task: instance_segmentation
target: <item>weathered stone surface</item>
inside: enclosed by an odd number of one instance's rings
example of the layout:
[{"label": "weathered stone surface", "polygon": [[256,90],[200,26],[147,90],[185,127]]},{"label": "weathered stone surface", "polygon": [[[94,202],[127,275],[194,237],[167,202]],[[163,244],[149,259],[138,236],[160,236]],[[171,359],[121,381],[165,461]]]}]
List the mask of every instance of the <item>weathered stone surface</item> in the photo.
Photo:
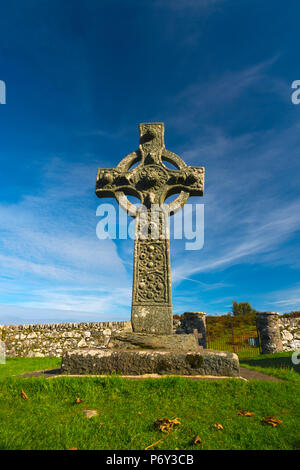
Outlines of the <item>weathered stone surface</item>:
[{"label": "weathered stone surface", "polygon": [[279,352],[283,350],[283,346],[279,326],[279,316],[277,312],[258,312],[257,317],[260,336],[262,353],[265,354]]},{"label": "weathered stone surface", "polygon": [[130,332],[125,333],[114,333],[111,338],[109,345],[110,348],[123,349],[146,349],[161,350],[188,351],[199,351],[199,347],[195,335],[160,335]]},{"label": "weathered stone surface", "polygon": [[196,329],[198,336],[198,344],[204,348],[206,348],[206,312],[185,312],[183,315],[183,319],[180,326],[176,332],[178,334],[194,334]]},{"label": "weathered stone surface", "polygon": [[78,350],[65,353],[62,361],[61,372],[65,374],[111,374],[115,373],[123,375],[141,375],[146,374],[177,375],[205,375],[239,377],[239,361],[237,355],[233,353],[227,353],[219,351],[205,350],[198,352],[183,352],[144,350],[134,351],[122,350],[118,351],[108,350]]},{"label": "weathered stone surface", "polygon": [[0,340],[5,341],[6,357],[25,356],[31,357],[54,356],[61,356],[63,351],[75,349],[79,347],[87,347],[92,349],[96,347],[102,348],[107,346],[111,332],[131,331],[131,322],[90,322],[88,323],[70,323],[48,324],[24,325],[0,325]]},{"label": "weathered stone surface", "polygon": [[[115,197],[121,207],[127,211],[129,215],[136,218],[135,235],[133,288],[131,318],[133,331],[138,332],[162,334],[172,334],[172,302],[170,256],[168,225],[168,218],[184,206],[190,196],[202,196],[204,189],[204,167],[188,167],[180,157],[166,149],[164,143],[164,123],[139,123],[140,141],[138,150],[130,154],[121,161],[115,169],[98,169],[95,192],[99,198],[108,197]],[[137,208],[127,199],[125,195],[133,195],[139,198],[141,202],[141,207]],[[178,197],[169,204],[164,204],[167,197],[179,193]],[[171,169],[165,166],[164,161],[172,163],[176,169]],[[131,168],[138,161],[138,166]]]},{"label": "weathered stone surface", "polygon": [[279,327],[284,351],[296,350],[300,348],[300,317],[293,318],[283,317],[279,317]]},{"label": "weathered stone surface", "polygon": [[[87,345],[90,349],[106,347],[111,333],[119,331],[131,331],[131,322],[94,322],[92,323],[62,323],[53,325],[49,324],[25,325],[0,325],[0,340],[5,341],[6,357],[25,356],[33,353],[33,347],[44,356],[61,356],[64,350],[77,349],[79,341],[84,337]],[[283,349],[289,351],[300,349],[300,318],[292,318],[279,316],[278,322],[282,341]],[[178,328],[182,329],[180,320],[174,320],[174,333]],[[194,325],[188,324],[186,330],[182,330],[182,334],[192,331]],[[27,339],[29,335],[33,330],[39,335],[33,339]],[[70,339],[63,334],[70,331],[71,334]],[[91,332],[91,336],[85,336],[86,330]],[[284,332],[291,333],[288,335]],[[71,339],[72,343],[68,343]]]},{"label": "weathered stone surface", "polygon": [[282,337],[282,341],[291,341],[293,339],[293,335],[287,330],[283,330],[281,337]]}]

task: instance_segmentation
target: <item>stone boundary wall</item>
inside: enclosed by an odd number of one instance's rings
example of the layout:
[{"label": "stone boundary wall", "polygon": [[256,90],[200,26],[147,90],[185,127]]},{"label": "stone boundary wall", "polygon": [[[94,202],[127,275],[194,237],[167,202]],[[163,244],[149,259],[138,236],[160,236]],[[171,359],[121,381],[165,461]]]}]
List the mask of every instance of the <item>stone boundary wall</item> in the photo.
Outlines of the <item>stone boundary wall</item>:
[{"label": "stone boundary wall", "polygon": [[[121,321],[117,322],[97,322],[75,323],[39,324],[29,325],[0,325],[0,340],[5,341],[6,357],[27,356],[27,357],[62,356],[63,352],[83,348],[106,348],[111,336],[112,332],[118,332],[131,331],[131,321]],[[300,349],[300,318],[285,318],[278,315],[278,327],[282,345],[276,350],[290,351]],[[206,348],[205,312],[186,312],[183,321],[177,320],[173,320],[173,326],[177,333],[191,333],[196,329],[199,334],[199,344]],[[266,318],[272,318],[273,315],[267,315]],[[267,335],[267,343],[270,342]]]},{"label": "stone boundary wall", "polygon": [[78,323],[37,324],[31,325],[0,325],[0,340],[5,342],[6,357],[26,356],[29,357],[62,356],[63,352],[82,348],[102,348],[106,347],[113,332],[131,331],[131,322],[119,321],[121,322],[100,322]]},{"label": "stone boundary wall", "polygon": [[296,318],[291,318],[283,317],[279,317],[278,323],[282,342],[284,352],[287,351],[300,349],[300,317]]}]

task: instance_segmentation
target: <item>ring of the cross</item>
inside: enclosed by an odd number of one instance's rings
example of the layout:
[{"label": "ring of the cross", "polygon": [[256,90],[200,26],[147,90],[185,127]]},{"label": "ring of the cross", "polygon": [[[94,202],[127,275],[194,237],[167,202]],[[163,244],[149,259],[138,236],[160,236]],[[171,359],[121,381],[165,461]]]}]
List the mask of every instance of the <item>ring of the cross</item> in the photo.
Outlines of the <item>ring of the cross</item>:
[{"label": "ring of the cross", "polygon": [[[169,203],[163,203],[169,215],[173,215],[185,205],[189,198],[189,191],[180,190],[179,194],[174,200]],[[136,217],[139,209],[129,201],[124,191],[120,190],[115,192],[115,196],[118,203],[131,217]],[[168,167],[164,165],[163,160],[173,164],[179,171],[187,167],[186,163],[176,154],[165,149],[162,151],[162,159],[161,164],[164,169],[168,170]],[[122,171],[128,171],[135,164],[141,161],[141,154],[137,151],[135,151],[123,158],[116,167],[116,170]],[[140,199],[138,191],[132,193],[132,195]],[[165,199],[172,194],[172,190],[170,188],[170,193],[166,193]]]}]

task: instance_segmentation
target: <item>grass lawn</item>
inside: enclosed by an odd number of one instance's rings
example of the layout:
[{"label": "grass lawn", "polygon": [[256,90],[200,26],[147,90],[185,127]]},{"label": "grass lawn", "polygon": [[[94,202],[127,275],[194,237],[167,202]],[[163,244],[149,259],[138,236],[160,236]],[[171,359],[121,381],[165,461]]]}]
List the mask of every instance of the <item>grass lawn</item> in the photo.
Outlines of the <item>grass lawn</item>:
[{"label": "grass lawn", "polygon": [[[99,378],[86,377],[82,378],[61,377],[56,379],[34,378],[16,378],[11,375],[31,370],[57,367],[59,362],[56,358],[9,359],[6,365],[0,365],[0,449],[69,449],[75,447],[79,449],[142,449],[164,437],[166,437],[150,450],[229,449],[295,449],[300,447],[300,420],[299,371],[285,368],[291,365],[290,354],[285,354],[264,356],[246,361],[242,365],[282,377],[284,382],[247,382],[236,379],[213,381],[192,381],[188,379],[168,377],[160,379],[130,380],[117,377]],[[181,424],[166,435],[152,427],[156,420],[163,417],[180,419]],[[275,427],[262,423],[262,419],[268,416],[274,416],[283,422]],[[89,419],[83,413],[84,409],[98,410],[98,415]],[[250,417],[237,416],[239,410],[249,410],[255,414]],[[193,448],[193,440],[198,434],[202,443]],[[223,430],[218,430],[212,426],[216,423],[223,425]],[[29,399],[21,399],[22,388]],[[81,398],[84,402],[76,405],[75,398]]]},{"label": "grass lawn", "polygon": [[291,361],[292,352],[282,352],[278,353],[258,356],[246,360],[240,359],[240,365],[247,368],[257,370],[265,373],[279,378],[285,380],[296,383],[300,386],[300,365],[293,365]]},{"label": "grass lawn", "polygon": [[0,380],[6,377],[19,374],[47,369],[52,369],[59,368],[61,363],[61,358],[54,357],[32,358],[16,357],[7,359],[6,364],[4,365],[0,364]]}]

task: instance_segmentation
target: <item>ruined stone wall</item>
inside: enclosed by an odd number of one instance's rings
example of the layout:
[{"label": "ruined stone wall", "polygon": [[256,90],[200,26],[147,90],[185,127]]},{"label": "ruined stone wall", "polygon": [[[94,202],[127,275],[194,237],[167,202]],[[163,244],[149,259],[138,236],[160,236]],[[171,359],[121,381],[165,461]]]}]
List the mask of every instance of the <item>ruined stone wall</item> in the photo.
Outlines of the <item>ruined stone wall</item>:
[{"label": "ruined stone wall", "polygon": [[0,325],[0,340],[5,342],[6,357],[27,356],[27,357],[62,356],[64,351],[81,348],[91,348],[106,347],[109,341],[112,332],[131,331],[131,322],[91,322],[89,323],[68,323],[48,324],[26,325]]},{"label": "ruined stone wall", "polygon": [[[102,348],[106,347],[110,339],[112,332],[118,332],[131,331],[131,322],[101,322],[79,323],[40,324],[36,325],[0,325],[0,340],[5,341],[6,357],[27,356],[27,357],[62,356],[63,351],[84,348]],[[282,347],[278,348],[286,351],[300,349],[300,318],[285,318],[278,315],[278,328],[279,328]],[[174,332],[181,333],[192,333],[196,328],[199,333],[199,344],[206,348],[205,335],[205,314],[202,312],[187,312],[184,317],[184,320],[174,320],[173,323]],[[195,325],[195,313],[199,322]]]},{"label": "ruined stone wall", "polygon": [[173,327],[176,331],[177,334],[191,334],[196,333],[198,336],[198,341],[199,345],[205,349],[207,347],[206,338],[206,312],[185,312],[182,319],[176,322],[174,319],[173,323]]},{"label": "ruined stone wall", "polygon": [[300,317],[296,318],[285,318],[279,316],[279,321],[278,321],[280,332],[283,348],[284,351],[295,350],[300,349]]},{"label": "ruined stone wall", "polygon": [[[120,321],[118,322],[99,322],[77,323],[40,324],[32,325],[0,325],[0,340],[4,341],[5,345],[6,357],[24,356],[29,357],[62,356],[64,351],[85,348],[105,348],[109,342],[112,333],[128,331],[132,330],[130,321]],[[180,321],[174,319],[173,326],[174,331],[179,327]]]}]

